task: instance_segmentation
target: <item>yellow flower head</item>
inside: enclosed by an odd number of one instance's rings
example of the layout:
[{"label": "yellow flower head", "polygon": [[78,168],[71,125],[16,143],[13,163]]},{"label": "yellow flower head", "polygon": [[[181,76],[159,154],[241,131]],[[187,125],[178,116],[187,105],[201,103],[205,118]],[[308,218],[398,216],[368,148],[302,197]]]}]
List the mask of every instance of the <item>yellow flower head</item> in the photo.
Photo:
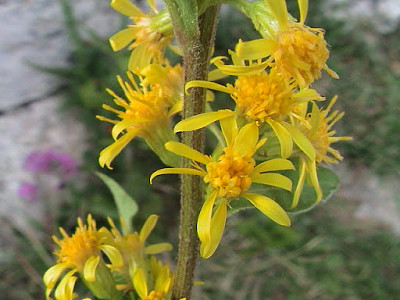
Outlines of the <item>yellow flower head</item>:
[{"label": "yellow flower head", "polygon": [[147,264],[147,255],[151,255],[172,250],[172,245],[168,243],[159,243],[147,246],[145,245],[147,238],[156,225],[158,218],[156,215],[150,215],[139,232],[130,233],[123,235],[121,233],[116,227],[113,221],[109,218],[108,220],[111,227],[111,231],[103,228],[105,236],[105,244],[109,245],[117,249],[122,258],[122,264],[118,265],[110,265],[111,269],[118,272],[125,279],[125,283],[118,286],[119,289],[128,291],[132,289],[132,282],[131,280],[138,268],[146,268]]},{"label": "yellow flower head", "polygon": [[[208,185],[208,196],[204,203],[199,216],[197,228],[201,244],[200,252],[203,257],[208,258],[213,254],[218,245],[223,233],[228,206],[230,202],[240,197],[245,198],[264,214],[279,224],[286,226],[290,226],[290,221],[285,211],[273,200],[265,196],[247,192],[253,182],[282,188],[290,191],[292,184],[288,178],[278,173],[266,173],[272,171],[293,169],[292,163],[284,159],[273,159],[257,165],[252,155],[265,143],[265,139],[259,140],[258,127],[255,122],[250,123],[239,129],[234,115],[230,111],[224,110],[226,118],[220,118],[221,113],[217,112],[195,116],[182,123],[184,128],[178,123],[177,127],[181,130],[194,130],[201,124],[211,123],[213,118],[219,119],[226,146],[223,150],[224,153],[215,159],[199,152],[181,143],[175,142],[168,142],[165,146],[168,150],[176,154],[193,160],[193,168],[167,168],[156,171],[151,176],[150,181],[160,174],[188,174],[201,176]],[[201,167],[199,163],[205,165],[205,169]]]},{"label": "yellow flower head", "polygon": [[[297,113],[297,106],[314,100],[319,101],[325,100],[314,90],[309,88],[305,88],[299,91],[293,81],[289,81],[281,74],[277,68],[272,68],[267,72],[263,70],[265,66],[256,64],[248,66],[244,66],[244,61],[239,59],[232,51],[232,58],[234,65],[230,66],[224,64],[221,57],[217,57],[213,60],[218,69],[227,74],[238,76],[234,85],[228,84],[224,86],[213,82],[196,80],[188,82],[185,87],[186,90],[195,87],[202,87],[228,93],[236,103],[236,113],[242,114],[251,122],[267,122],[272,129],[280,142],[281,148],[281,156],[285,158],[289,157],[292,152],[294,141],[299,148],[311,158],[309,159],[314,159],[315,155],[311,145],[307,139],[300,131],[289,124],[288,120],[292,118],[298,119],[302,117]],[[224,117],[223,112],[219,117]],[[213,121],[218,120],[216,117]],[[240,75],[242,73],[248,75]]]},{"label": "yellow flower head", "polygon": [[[107,105],[103,105],[103,108],[112,112],[116,113],[120,120],[112,120],[101,116],[97,116],[98,119],[109,122],[114,124],[112,131],[112,135],[115,142],[103,150],[100,154],[99,162],[102,167],[106,166],[111,169],[110,165],[113,160],[131,140],[137,136],[145,139],[148,144],[160,157],[166,164],[173,165],[172,159],[154,145],[162,144],[169,140],[174,139],[170,122],[170,117],[181,110],[182,96],[182,92],[178,88],[179,84],[183,89],[183,80],[180,67],[172,67],[168,65],[150,65],[144,71],[147,77],[138,76],[140,81],[140,87],[136,82],[133,73],[127,72],[129,82],[123,81],[119,75],[117,78],[119,83],[125,94],[125,99],[117,95],[111,90],[106,91],[114,97],[114,103],[122,108],[119,110]],[[176,79],[175,85],[169,85],[172,78]]]},{"label": "yellow flower head", "polygon": [[277,25],[273,22],[263,22],[267,27],[270,23],[269,29],[264,32],[260,32],[265,36],[264,38],[247,42],[239,42],[236,47],[235,51],[238,56],[246,60],[256,60],[267,58],[268,65],[277,67],[282,74],[289,79],[294,78],[295,82],[302,88],[309,86],[312,82],[321,77],[321,70],[325,70],[330,75],[335,78],[338,78],[337,74],[329,68],[326,64],[329,54],[324,36],[324,30],[317,28],[310,28],[304,24],[306,18],[308,7],[308,0],[298,0],[300,12],[300,22],[295,22],[287,11],[285,0],[265,0],[266,5],[270,11],[266,18],[273,18],[278,23]]},{"label": "yellow flower head", "polygon": [[171,21],[168,12],[165,10],[158,12],[154,0],[146,0],[152,11],[148,14],[144,13],[129,0],[111,0],[111,7],[122,14],[130,17],[134,24],[128,26],[128,28],[122,30],[113,35],[109,40],[113,50],[118,51],[129,45],[128,49],[133,50],[129,60],[128,69],[132,71],[140,70],[149,64],[155,58],[160,58],[165,47],[170,44],[173,38],[173,30]]},{"label": "yellow flower head", "polygon": [[313,145],[316,151],[316,162],[319,163],[323,162],[329,164],[334,164],[343,159],[339,152],[331,147],[331,144],[340,141],[347,141],[353,139],[350,137],[335,137],[336,131],[331,129],[335,123],[339,121],[343,116],[345,112],[333,111],[331,114],[330,111],[337,99],[336,95],[330,102],[326,109],[319,109],[314,103],[311,113],[307,115],[306,120],[310,125],[310,128],[302,127],[306,135]]},{"label": "yellow flower head", "polygon": [[[114,247],[108,245],[104,245],[105,235],[96,229],[96,224],[90,214],[87,219],[87,225],[83,225],[82,219],[78,218],[78,226],[74,234],[70,237],[61,227],[60,229],[63,239],[53,238],[55,242],[59,247],[54,253],[57,257],[57,264],[48,269],[44,275],[43,279],[46,287],[46,299],[50,299],[50,295],[59,278],[64,271],[69,270],[62,278],[55,291],[55,299],[62,300],[73,299],[73,290],[77,277],[73,276],[77,271],[84,278],[89,286],[93,288],[92,291],[98,295],[109,295],[116,292],[112,278],[102,259],[101,253],[103,252],[114,265],[120,265],[122,261],[121,257]],[[95,282],[99,280],[108,285],[99,289]]]},{"label": "yellow flower head", "polygon": [[165,300],[169,299],[170,294],[173,280],[173,276],[169,269],[168,265],[163,265],[161,261],[158,261],[153,255],[150,259],[150,267],[148,271],[140,267],[135,273],[133,280],[133,284],[136,292],[142,300]]},{"label": "yellow flower head", "polygon": [[[330,111],[337,99],[336,95],[331,101],[326,109],[319,109],[315,103],[313,103],[312,111],[305,116],[306,123],[298,122],[296,124],[299,128],[310,141],[315,150],[315,161],[310,160],[302,155],[299,158],[299,180],[296,188],[294,192],[292,207],[297,206],[303,187],[306,175],[308,176],[312,185],[317,195],[317,202],[321,200],[323,195],[319,182],[317,174],[317,164],[320,163],[334,164],[343,159],[339,152],[331,147],[331,144],[340,141],[352,140],[352,137],[335,137],[336,130],[332,130],[332,126],[343,117],[344,113],[337,111],[330,113]],[[302,110],[304,114],[306,113],[305,106]]]}]

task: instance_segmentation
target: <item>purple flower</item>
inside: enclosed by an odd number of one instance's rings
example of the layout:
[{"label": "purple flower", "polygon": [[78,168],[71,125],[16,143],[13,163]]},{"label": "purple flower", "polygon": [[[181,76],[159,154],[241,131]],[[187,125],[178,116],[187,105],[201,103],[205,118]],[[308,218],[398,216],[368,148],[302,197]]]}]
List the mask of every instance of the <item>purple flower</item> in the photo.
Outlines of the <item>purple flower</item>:
[{"label": "purple flower", "polygon": [[36,185],[26,182],[25,182],[23,183],[22,183],[17,191],[18,196],[19,196],[29,202],[34,202],[37,200],[38,188]]},{"label": "purple flower", "polygon": [[35,172],[49,172],[53,170],[58,170],[66,178],[73,174],[77,173],[77,161],[72,157],[65,153],[57,152],[51,149],[43,151],[35,151],[29,154],[25,162],[25,168],[30,171]]}]

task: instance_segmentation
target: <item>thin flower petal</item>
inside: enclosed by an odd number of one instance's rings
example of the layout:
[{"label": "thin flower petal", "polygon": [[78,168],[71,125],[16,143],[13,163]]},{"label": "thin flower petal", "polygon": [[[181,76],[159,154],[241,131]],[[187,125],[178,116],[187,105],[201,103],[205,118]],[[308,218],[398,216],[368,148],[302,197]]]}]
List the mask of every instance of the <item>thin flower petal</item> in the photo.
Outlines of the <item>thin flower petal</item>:
[{"label": "thin flower petal", "polygon": [[323,193],[321,188],[319,182],[316,169],[316,163],[312,161],[306,160],[306,164],[307,172],[309,176],[311,183],[312,184],[317,195],[316,203],[317,202],[318,202],[322,199]]},{"label": "thin flower petal", "polygon": [[133,279],[133,283],[136,291],[140,298],[143,299],[148,296],[148,290],[146,277],[144,271],[140,268],[138,268],[134,275]]},{"label": "thin flower petal", "polygon": [[[270,62],[268,60],[266,61],[261,63],[255,64],[248,66],[224,65],[222,61],[217,61],[214,63],[216,67],[226,74],[238,76],[243,75],[253,75],[258,74],[263,71],[268,66]],[[230,88],[227,92],[227,94],[231,92]]]},{"label": "thin flower petal", "polygon": [[157,215],[153,214],[149,216],[142,227],[139,234],[140,240],[143,244],[145,242],[147,238],[154,228],[157,222],[159,217]]},{"label": "thin flower petal", "polygon": [[219,91],[224,92],[229,94],[231,91],[231,89],[227,87],[220,84],[208,81],[198,80],[194,80],[187,82],[185,86],[185,91],[188,95],[188,90],[191,88],[198,87],[210,89]]},{"label": "thin flower petal", "polygon": [[274,53],[278,45],[276,41],[271,39],[263,38],[265,39],[259,39],[243,42],[240,41],[236,46],[235,50],[237,54],[241,59],[248,60],[256,60],[264,58],[269,56]]},{"label": "thin flower petal", "polygon": [[272,12],[275,16],[280,26],[284,28],[285,27],[286,27],[288,20],[288,16],[286,4],[285,0],[269,0],[271,1],[267,1],[270,7]]},{"label": "thin flower petal", "polygon": [[306,164],[304,160],[305,159],[300,159],[299,168],[299,177],[297,185],[294,192],[293,197],[291,208],[295,208],[298,204],[301,194],[303,190],[305,177],[306,175]]},{"label": "thin flower petal", "polygon": [[267,120],[268,124],[270,125],[277,137],[280,143],[281,150],[281,154],[282,158],[286,158],[289,157],[292,152],[293,147],[293,143],[292,138],[290,134],[285,127],[284,127],[279,123],[272,120]]},{"label": "thin flower petal", "polygon": [[291,191],[292,187],[292,181],[287,177],[278,173],[262,173],[264,174],[259,174],[252,177],[251,178],[252,182],[257,183],[261,183],[261,184],[273,186],[281,188],[286,190]]},{"label": "thin flower petal", "polygon": [[197,230],[200,241],[207,247],[211,241],[211,223],[212,211],[218,192],[217,190],[214,190],[208,197],[205,201],[203,205],[199,214],[197,225]]},{"label": "thin flower petal", "polygon": [[101,151],[99,159],[99,163],[101,167],[107,166],[107,168],[112,169],[110,165],[111,163],[114,159],[126,146],[136,135],[137,133],[138,132],[133,130],[128,132],[119,139],[117,140],[112,144]]},{"label": "thin flower petal", "polygon": [[100,260],[100,256],[91,256],[85,263],[83,270],[83,278],[89,282],[92,282],[96,280],[96,271],[98,264]]},{"label": "thin flower petal", "polygon": [[48,298],[49,297],[51,292],[59,278],[62,273],[68,268],[68,264],[66,263],[60,263],[53,266],[46,271],[43,277],[43,279],[46,289],[46,298]]},{"label": "thin flower petal", "polygon": [[220,124],[222,131],[224,137],[227,145],[231,145],[233,141],[236,137],[238,133],[237,123],[235,118],[232,114],[232,116],[224,118],[220,120]]},{"label": "thin flower petal", "polygon": [[291,170],[295,169],[293,163],[286,159],[276,158],[264,162],[256,166],[252,172],[253,174],[280,170]]},{"label": "thin flower petal", "polygon": [[207,246],[201,247],[200,255],[204,258],[208,258],[214,253],[218,246],[222,237],[225,227],[227,211],[227,199],[222,199],[215,212],[211,220],[211,234],[210,238],[211,238],[210,242]]},{"label": "thin flower petal", "polygon": [[258,141],[258,135],[259,133],[257,124],[254,122],[247,124],[240,129],[236,138],[235,142],[233,146],[233,150],[238,156],[242,156],[243,157],[253,152]]},{"label": "thin flower petal", "polygon": [[123,259],[120,252],[114,247],[109,245],[101,245],[99,248],[102,250],[109,259],[112,265],[117,268],[123,266]]},{"label": "thin flower petal", "polygon": [[244,193],[242,196],[248,200],[258,209],[265,215],[275,222],[281,225],[286,226],[290,226],[290,220],[287,214],[280,205],[270,198],[262,195],[251,193]]},{"label": "thin flower petal", "polygon": [[135,39],[135,35],[139,29],[135,28],[127,28],[120,31],[119,31],[109,38],[109,41],[112,48],[115,52],[120,50],[127,46],[130,43]]},{"label": "thin flower petal", "polygon": [[184,144],[179,142],[170,141],[165,144],[165,148],[169,151],[180,156],[182,156],[201,163],[206,164],[210,162],[210,158],[209,157],[194,149]]},{"label": "thin flower petal", "polygon": [[58,285],[55,291],[55,297],[56,299],[69,300],[73,300],[73,291],[75,283],[77,279],[77,277],[75,276],[71,276],[77,271],[75,270],[71,270],[65,275]]},{"label": "thin flower petal", "polygon": [[300,23],[303,24],[304,24],[305,20],[307,16],[308,8],[308,0],[298,0],[298,4],[300,13]]},{"label": "thin flower petal", "polygon": [[194,169],[186,168],[165,168],[156,171],[151,175],[150,180],[150,184],[156,176],[168,174],[185,174],[201,176],[205,176],[206,174],[205,172]]},{"label": "thin flower petal", "polygon": [[185,131],[191,131],[199,129],[204,127],[216,121],[221,120],[228,117],[233,115],[234,114],[231,110],[225,109],[224,110],[220,110],[211,112],[206,112],[202,114],[196,115],[189,118],[183,120],[176,124],[175,128],[174,129],[174,133]]},{"label": "thin flower petal", "polygon": [[112,0],[110,5],[113,9],[122,14],[127,16],[134,17],[145,17],[146,15],[137,7],[130,1],[128,0]]},{"label": "thin flower petal", "polygon": [[285,127],[290,134],[293,139],[293,140],[303,153],[307,155],[312,161],[315,160],[315,151],[314,147],[306,136],[298,129],[292,125],[288,123],[282,122],[281,124]]},{"label": "thin flower petal", "polygon": [[166,251],[171,251],[173,248],[171,244],[169,243],[158,243],[146,247],[145,250],[145,254],[152,255],[160,253]]},{"label": "thin flower petal", "polygon": [[135,125],[144,123],[149,122],[148,120],[134,119],[126,119],[124,120],[123,120],[114,125],[112,129],[112,138],[113,136],[114,140],[117,140],[118,136],[125,130]]},{"label": "thin flower petal", "polygon": [[163,291],[168,290],[170,283],[170,278],[168,266],[166,266],[166,265],[162,267],[157,277],[154,288],[157,291]]}]

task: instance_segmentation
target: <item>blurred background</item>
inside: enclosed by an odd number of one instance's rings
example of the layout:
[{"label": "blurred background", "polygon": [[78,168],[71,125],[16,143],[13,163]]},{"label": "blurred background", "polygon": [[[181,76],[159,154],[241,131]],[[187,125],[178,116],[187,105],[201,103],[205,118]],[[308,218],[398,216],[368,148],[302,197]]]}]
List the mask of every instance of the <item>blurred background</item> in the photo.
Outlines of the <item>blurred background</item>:
[{"label": "blurred background", "polygon": [[[42,273],[54,263],[52,235],[56,234],[60,225],[70,232],[75,225],[77,217],[92,213],[101,225],[107,216],[118,217],[110,192],[92,172],[101,171],[118,181],[139,204],[140,213],[135,222],[140,225],[150,213],[160,214],[160,225],[152,237],[153,241],[168,240],[175,245],[179,190],[174,176],[166,176],[150,187],[147,177],[162,165],[138,138],[115,161],[113,171],[101,170],[97,163],[98,153],[111,142],[109,125],[95,119],[94,115],[103,114],[102,103],[111,104],[112,98],[103,90],[107,87],[119,92],[115,75],[124,73],[129,52],[112,53],[106,39],[126,24],[127,20],[112,10],[106,0],[0,0],[0,149],[0,294],[2,299],[16,300],[43,299]],[[194,299],[399,299],[400,291],[400,168],[400,3],[396,0],[310,0],[307,24],[312,27],[323,27],[332,53],[327,64],[340,75],[339,81],[324,76],[314,87],[328,99],[339,94],[338,104],[346,113],[336,128],[339,136],[353,135],[354,141],[337,145],[346,160],[334,168],[341,181],[338,191],[328,202],[305,214],[294,216],[291,228],[278,227],[253,211],[244,211],[229,219],[227,231],[217,252],[210,260],[200,260],[197,278],[207,283],[194,289]],[[241,38],[245,40],[259,37],[250,24],[239,12],[224,6],[221,11],[216,42],[216,54],[224,55]],[[294,16],[298,16],[296,0],[287,0],[289,9]],[[137,1],[138,5],[145,7],[144,1]],[[171,253],[169,260],[173,262],[175,253]]]}]

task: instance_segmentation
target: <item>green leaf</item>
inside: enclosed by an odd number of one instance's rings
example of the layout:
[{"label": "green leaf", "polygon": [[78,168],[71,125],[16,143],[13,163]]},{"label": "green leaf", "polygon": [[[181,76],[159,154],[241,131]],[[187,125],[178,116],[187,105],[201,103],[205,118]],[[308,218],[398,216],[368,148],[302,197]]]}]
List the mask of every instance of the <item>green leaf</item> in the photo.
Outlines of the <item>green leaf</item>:
[{"label": "green leaf", "polygon": [[[296,208],[291,209],[293,193],[274,187],[267,187],[257,184],[253,184],[253,186],[248,192],[256,193],[270,197],[280,205],[290,214],[298,214],[312,209],[316,204],[316,194],[312,186],[307,184],[306,181],[298,204]],[[320,203],[327,201],[333,195],[337,188],[339,183],[339,179],[334,172],[327,168],[319,167],[317,171],[319,181],[323,192],[323,196]],[[248,200],[241,198],[236,200],[231,201],[228,207],[228,215],[230,215],[244,209],[255,208]],[[294,187],[297,185],[298,177],[297,171],[284,171],[283,174],[291,179]]]},{"label": "green leaf", "polygon": [[[127,192],[114,180],[106,175],[96,171],[96,174],[107,186],[110,190],[114,198],[120,217],[125,221],[126,225],[126,229],[122,226],[123,235],[132,232],[132,219],[138,211],[138,206],[135,200],[127,194]],[[126,230],[129,232],[123,232]]]}]

